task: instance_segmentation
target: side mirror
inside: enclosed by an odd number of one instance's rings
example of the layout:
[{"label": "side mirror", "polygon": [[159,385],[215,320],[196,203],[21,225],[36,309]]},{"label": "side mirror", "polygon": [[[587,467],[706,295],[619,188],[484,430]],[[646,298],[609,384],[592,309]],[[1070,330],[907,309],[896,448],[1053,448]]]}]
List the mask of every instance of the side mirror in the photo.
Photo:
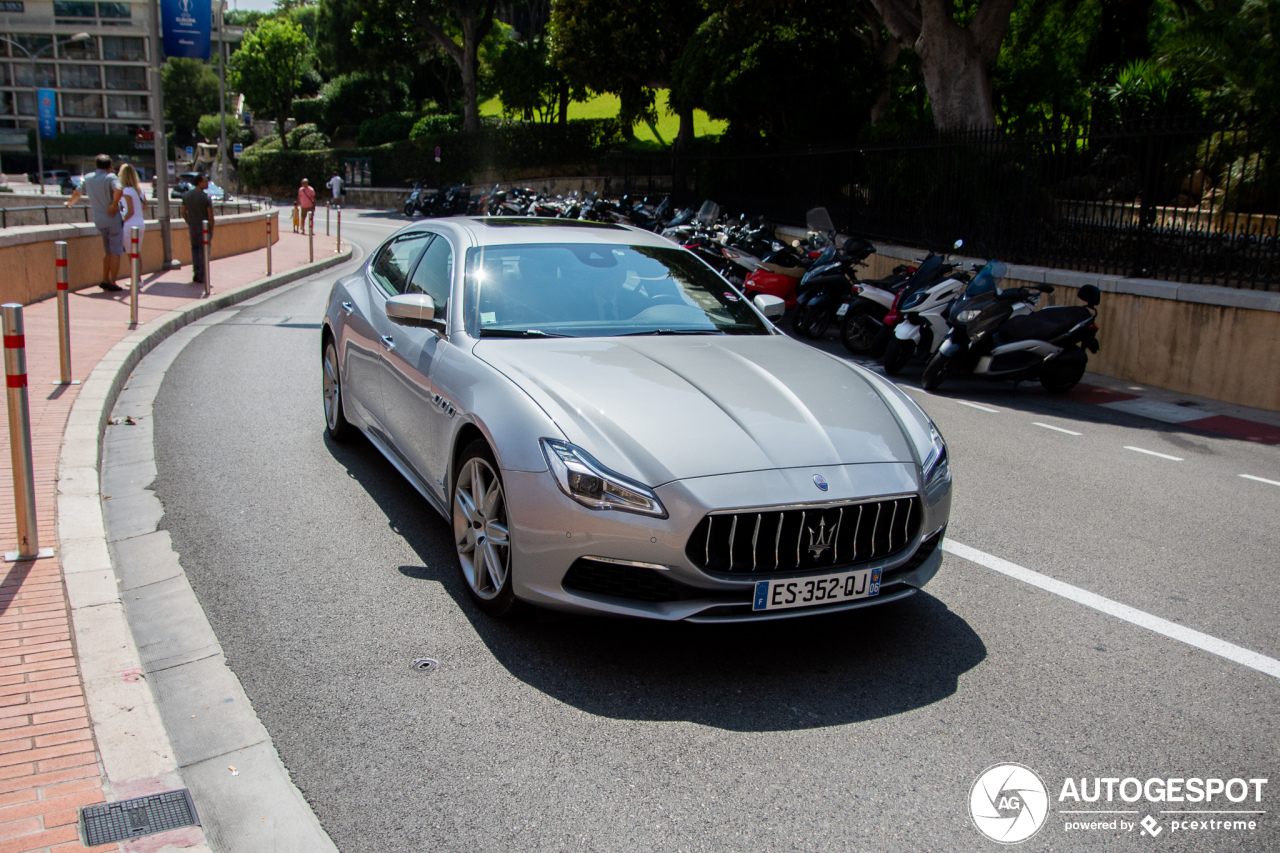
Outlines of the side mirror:
[{"label": "side mirror", "polygon": [[394,323],[405,326],[442,328],[442,323],[435,319],[434,302],[430,296],[422,293],[398,295],[387,300],[385,308],[387,317]]},{"label": "side mirror", "polygon": [[781,318],[785,312],[785,301],[778,297],[766,294],[757,294],[752,301],[756,308],[767,318],[771,320]]}]

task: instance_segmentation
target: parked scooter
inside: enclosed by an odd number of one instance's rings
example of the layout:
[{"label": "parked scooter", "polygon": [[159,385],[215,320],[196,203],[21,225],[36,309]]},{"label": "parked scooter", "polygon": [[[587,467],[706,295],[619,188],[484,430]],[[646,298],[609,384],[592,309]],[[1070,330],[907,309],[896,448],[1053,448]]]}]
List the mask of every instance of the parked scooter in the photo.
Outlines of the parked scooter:
[{"label": "parked scooter", "polygon": [[1087,352],[1098,352],[1096,318],[1101,294],[1095,285],[1079,287],[1078,297],[1088,306],[1056,306],[1016,316],[1018,311],[1033,305],[1041,293],[1053,293],[1054,287],[1045,284],[1006,289],[998,287],[1006,272],[1004,263],[991,260],[969,284],[952,308],[950,333],[925,368],[922,385],[927,390],[936,390],[945,379],[966,374],[1017,381],[1038,380],[1047,391],[1059,393],[1071,390],[1083,376],[1087,366]]},{"label": "parked scooter", "polygon": [[894,328],[881,359],[886,375],[896,376],[915,354],[922,353],[927,357],[935,351],[949,332],[948,311],[969,281],[969,276],[962,272],[954,272],[931,284],[904,288],[897,306],[901,319]]},{"label": "parked scooter", "polygon": [[797,285],[797,304],[792,320],[792,328],[801,336],[816,339],[824,335],[840,309],[849,300],[852,288],[857,281],[856,266],[862,265],[865,258],[876,251],[872,243],[857,237],[849,237],[838,251],[834,245],[827,248]]},{"label": "parked scooter", "polygon": [[426,196],[425,189],[421,181],[415,181],[413,185],[413,189],[405,203],[404,208],[404,215],[410,217],[415,213],[422,212],[422,203]]}]

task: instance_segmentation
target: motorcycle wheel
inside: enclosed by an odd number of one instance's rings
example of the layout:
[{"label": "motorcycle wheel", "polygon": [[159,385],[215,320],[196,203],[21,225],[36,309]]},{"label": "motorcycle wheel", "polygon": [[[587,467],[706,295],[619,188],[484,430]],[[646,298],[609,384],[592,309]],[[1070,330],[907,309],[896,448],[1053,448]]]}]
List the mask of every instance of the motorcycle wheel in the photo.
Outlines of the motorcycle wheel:
[{"label": "motorcycle wheel", "polygon": [[414,209],[412,205],[407,202],[404,207],[404,215],[407,217],[411,217]]},{"label": "motorcycle wheel", "polygon": [[1069,362],[1061,365],[1056,359],[1043,369],[1040,376],[1040,383],[1045,390],[1051,393],[1066,393],[1076,386],[1085,373],[1087,363],[1083,359],[1078,363]]},{"label": "motorcycle wheel", "polygon": [[810,308],[808,321],[806,325],[808,338],[819,339],[824,336],[830,325],[832,313],[828,307],[822,307]]},{"label": "motorcycle wheel", "polygon": [[845,348],[855,355],[867,355],[872,349],[881,326],[875,320],[865,306],[863,307],[851,309],[842,321],[840,329],[840,336]]},{"label": "motorcycle wheel", "polygon": [[911,358],[915,351],[916,345],[914,341],[900,339],[895,336],[889,340],[882,361],[886,375],[893,376],[897,375]]},{"label": "motorcycle wheel", "polygon": [[922,378],[922,386],[927,391],[935,391],[950,374],[952,365],[952,358],[939,352],[934,354],[925,367]]},{"label": "motorcycle wheel", "polygon": [[808,307],[803,305],[797,305],[792,314],[790,321],[791,328],[799,337],[807,337],[807,321]]}]

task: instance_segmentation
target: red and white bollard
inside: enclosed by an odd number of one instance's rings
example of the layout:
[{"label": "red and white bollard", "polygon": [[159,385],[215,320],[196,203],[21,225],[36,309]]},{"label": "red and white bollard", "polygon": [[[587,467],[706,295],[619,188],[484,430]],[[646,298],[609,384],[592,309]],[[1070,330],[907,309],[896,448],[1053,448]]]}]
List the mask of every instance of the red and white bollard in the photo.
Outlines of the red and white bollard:
[{"label": "red and white bollard", "polygon": [[69,320],[69,299],[67,241],[56,241],[54,245],[55,253],[55,273],[57,308],[57,317],[59,336],[60,380],[52,384],[59,385],[67,385],[80,384],[72,378]]},{"label": "red and white bollard", "polygon": [[310,219],[310,228],[306,229],[307,222],[305,214],[303,219],[304,230],[307,230],[309,243],[309,262],[314,262],[314,238],[315,234],[314,217],[314,207]]},{"label": "red and white bollard", "polygon": [[138,323],[138,307],[140,280],[139,228],[133,225],[130,229],[130,251],[129,255],[131,268],[131,292],[130,325],[136,327]]},{"label": "red and white bollard", "polygon": [[6,303],[0,307],[0,325],[3,331],[4,356],[17,534],[18,550],[4,554],[6,562],[34,559],[53,555],[52,549],[40,549],[38,537],[28,395],[27,389],[28,381],[25,354],[25,341],[22,304]]},{"label": "red and white bollard", "polygon": [[202,226],[203,232],[202,236],[204,249],[203,266],[204,291],[203,295],[206,297],[211,293],[210,269],[210,226],[208,220],[202,220]]},{"label": "red and white bollard", "polygon": [[269,277],[272,273],[272,220],[271,213],[269,210],[265,217],[266,221],[266,273]]}]

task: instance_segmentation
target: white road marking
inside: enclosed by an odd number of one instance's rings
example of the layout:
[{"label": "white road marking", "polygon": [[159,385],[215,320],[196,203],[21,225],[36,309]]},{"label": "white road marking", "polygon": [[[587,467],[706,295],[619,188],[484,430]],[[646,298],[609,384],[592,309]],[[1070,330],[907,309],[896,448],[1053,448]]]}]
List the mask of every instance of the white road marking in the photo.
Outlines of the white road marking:
[{"label": "white road marking", "polygon": [[1082,433],[1049,424],[1038,422],[1033,422],[1034,425],[1066,434],[1074,436],[1081,436]]},{"label": "white road marking", "polygon": [[1280,680],[1280,661],[1104,597],[957,542],[947,539],[943,544],[944,551],[1026,583],[1143,628],[1227,659]]},{"label": "white road marking", "polygon": [[1184,461],[1183,458],[1162,453],[1133,446],[1124,446],[1125,449],[1173,461]]},{"label": "white road marking", "polygon": [[1239,476],[1243,478],[1259,482],[1276,486],[1280,486],[1280,481],[1272,480],[1246,474],[1240,474]]},{"label": "white road marking", "polygon": [[963,405],[986,412],[993,413],[999,413],[998,409],[993,408],[962,400],[953,400],[962,405]]}]

